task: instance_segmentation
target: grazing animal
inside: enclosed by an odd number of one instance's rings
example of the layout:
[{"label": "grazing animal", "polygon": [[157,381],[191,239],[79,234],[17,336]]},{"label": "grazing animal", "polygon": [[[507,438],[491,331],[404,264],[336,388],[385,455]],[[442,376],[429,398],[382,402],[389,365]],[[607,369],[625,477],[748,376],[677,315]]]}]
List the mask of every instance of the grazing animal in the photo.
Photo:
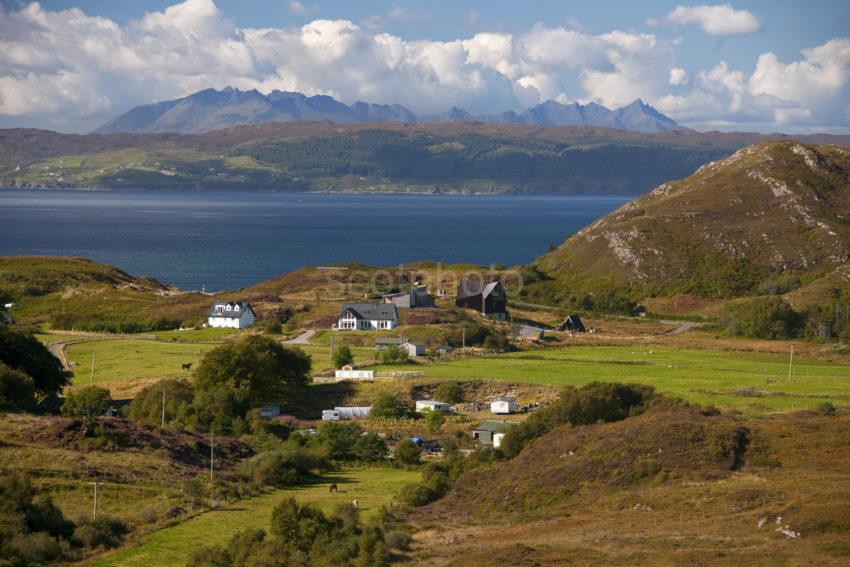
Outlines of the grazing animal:
[{"label": "grazing animal", "polygon": [[190,371],[192,364],[191,362],[187,363],[183,363],[182,366],[182,370]]},{"label": "grazing animal", "polygon": [[338,487],[336,483],[332,483],[330,486],[330,491],[331,493],[335,493],[338,491]]},{"label": "grazing animal", "polygon": [[356,500],[353,500],[352,504],[355,509],[359,509],[359,500],[355,499]]}]

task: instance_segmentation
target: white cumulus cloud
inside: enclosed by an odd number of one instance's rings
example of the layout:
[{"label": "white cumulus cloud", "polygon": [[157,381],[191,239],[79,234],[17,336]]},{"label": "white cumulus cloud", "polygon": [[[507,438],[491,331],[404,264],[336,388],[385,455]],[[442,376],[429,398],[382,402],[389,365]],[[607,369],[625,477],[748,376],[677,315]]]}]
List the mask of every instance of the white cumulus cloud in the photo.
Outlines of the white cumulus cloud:
[{"label": "white cumulus cloud", "polygon": [[681,25],[696,24],[700,26],[705,33],[712,35],[724,35],[747,34],[758,31],[761,27],[759,19],[753,14],[746,10],[737,10],[729,4],[717,5],[677,6],[663,19],[665,23],[673,25]]},{"label": "white cumulus cloud", "polygon": [[773,52],[762,53],[749,74],[721,62],[708,69],[686,69],[676,61],[680,42],[661,38],[654,34],[618,30],[595,34],[574,27],[537,25],[520,32],[481,31],[451,40],[407,40],[348,20],[316,19],[295,27],[241,28],[225,16],[212,0],[186,0],[124,24],[86,14],[79,9],[49,10],[34,2],[17,10],[0,11],[0,125],[39,123],[65,129],[92,128],[135,105],[181,97],[205,88],[275,89],[329,95],[349,104],[359,100],[381,103],[399,103],[419,114],[436,114],[456,105],[478,115],[520,109],[548,100],[594,102],[616,108],[640,97],[682,123],[693,127],[750,128],[759,130],[849,128],[850,38],[838,38],[803,51],[797,61],[781,61]]}]

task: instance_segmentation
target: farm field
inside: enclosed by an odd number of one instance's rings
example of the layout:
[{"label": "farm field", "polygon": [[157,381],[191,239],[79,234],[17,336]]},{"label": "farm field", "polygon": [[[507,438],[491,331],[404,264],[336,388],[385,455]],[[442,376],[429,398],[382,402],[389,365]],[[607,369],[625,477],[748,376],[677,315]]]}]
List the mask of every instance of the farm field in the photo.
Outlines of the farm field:
[{"label": "farm field", "polygon": [[[251,527],[268,528],[272,510],[280,501],[294,496],[300,503],[312,503],[327,513],[338,503],[358,499],[364,516],[368,517],[377,512],[382,505],[389,504],[403,485],[421,479],[418,471],[387,468],[357,468],[327,474],[307,485],[282,490],[238,502],[201,515],[180,524],[154,532],[141,545],[116,552],[92,563],[98,567],[167,567],[184,565],[189,555],[201,545],[225,544],[235,532]],[[339,493],[329,494],[328,485],[333,482],[339,484]]]},{"label": "farm field", "polygon": [[[756,414],[811,408],[824,401],[830,401],[838,406],[850,407],[850,366],[835,364],[806,357],[795,357],[791,379],[788,380],[789,356],[783,354],[660,347],[616,346],[579,346],[564,348],[510,353],[484,358],[463,358],[417,367],[425,371],[428,379],[469,379],[500,380],[513,382],[579,386],[592,381],[614,381],[650,384],[663,392],[696,402]],[[411,367],[387,365],[378,367],[383,370],[396,370]]]}]

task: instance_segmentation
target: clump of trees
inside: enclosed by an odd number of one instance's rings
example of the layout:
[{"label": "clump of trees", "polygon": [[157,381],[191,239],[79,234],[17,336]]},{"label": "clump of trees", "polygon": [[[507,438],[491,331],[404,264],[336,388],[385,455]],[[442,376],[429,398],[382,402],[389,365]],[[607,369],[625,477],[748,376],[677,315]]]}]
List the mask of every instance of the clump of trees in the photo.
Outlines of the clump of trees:
[{"label": "clump of trees", "polygon": [[0,472],[0,564],[12,567],[47,564],[59,561],[75,561],[80,559],[83,551],[116,547],[128,530],[123,522],[103,516],[93,520],[84,520],[76,524],[66,518],[48,495],[39,493],[32,485],[26,473],[17,471]]},{"label": "clump of trees", "polygon": [[354,356],[352,351],[348,345],[339,345],[334,350],[332,354],[332,362],[335,368],[339,369],[354,362]]},{"label": "clump of trees", "polygon": [[198,366],[192,384],[185,380],[168,380],[146,387],[130,404],[128,414],[132,419],[160,426],[161,419],[163,390],[166,398],[166,421],[169,425],[219,434],[242,434],[251,431],[249,410],[268,403],[284,404],[291,401],[310,381],[311,357],[298,348],[286,347],[271,338],[259,335],[251,335],[233,343],[219,346],[209,351]]},{"label": "clump of trees", "polygon": [[378,361],[385,364],[402,364],[408,362],[409,358],[408,352],[400,347],[392,345],[381,350],[377,354]]},{"label": "clump of trees", "polygon": [[41,343],[30,333],[0,326],[0,411],[33,411],[39,406],[44,408],[53,407],[63,387],[70,382],[71,375],[63,369],[61,362]]},{"label": "clump of trees", "polygon": [[580,388],[568,387],[562,390],[557,400],[531,414],[527,420],[509,430],[502,441],[500,450],[508,459],[518,455],[527,443],[544,435],[558,426],[566,424],[581,425],[622,420],[630,416],[642,413],[651,403],[660,397],[650,385],[592,382]]},{"label": "clump of trees", "polygon": [[729,333],[753,338],[780,339],[791,338],[799,336],[804,328],[805,320],[803,316],[795,311],[786,301],[779,297],[763,297],[730,306],[724,319],[724,324]]},{"label": "clump of trees", "polygon": [[395,396],[387,392],[378,395],[371,407],[370,418],[387,419],[396,419],[404,417],[408,414],[408,408]]},{"label": "clump of trees", "polygon": [[391,550],[385,535],[390,524],[389,514],[383,512],[374,520],[365,523],[361,520],[359,512],[352,504],[338,504],[331,514],[327,515],[312,505],[301,505],[294,499],[286,499],[274,508],[271,518],[271,537],[262,529],[248,529],[234,535],[227,546],[213,546],[200,549],[192,555],[187,563],[188,567],[244,567],[262,565],[336,565],[354,567],[382,567],[390,564]]},{"label": "clump of trees", "polygon": [[463,402],[463,391],[461,387],[457,382],[451,381],[447,381],[439,384],[434,392],[435,399],[442,402],[453,404]]},{"label": "clump of trees", "polygon": [[68,394],[61,408],[61,414],[66,417],[86,418],[90,420],[99,416],[105,415],[113,403],[109,390],[96,386],[87,386]]}]

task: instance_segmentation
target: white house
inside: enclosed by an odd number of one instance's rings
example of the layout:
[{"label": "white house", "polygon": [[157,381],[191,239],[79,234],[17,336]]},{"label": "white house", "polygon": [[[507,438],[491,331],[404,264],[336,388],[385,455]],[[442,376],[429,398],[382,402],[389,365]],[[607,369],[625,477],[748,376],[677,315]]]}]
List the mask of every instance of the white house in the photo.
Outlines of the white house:
[{"label": "white house", "polygon": [[429,411],[439,411],[443,413],[451,413],[452,409],[449,404],[433,400],[416,400],[415,405],[416,412]]},{"label": "white house", "polygon": [[234,328],[241,329],[249,326],[255,322],[256,315],[248,302],[216,302],[210,308],[208,312],[208,324],[210,327],[225,328]]},{"label": "white house", "polygon": [[368,417],[371,410],[371,406],[367,407],[336,407],[331,410],[323,410],[322,415],[322,420],[327,421],[334,421],[345,420]]},{"label": "white house", "polygon": [[391,303],[387,304],[355,303],[344,303],[337,324],[337,330],[381,330],[394,329],[398,323],[398,317],[396,305]]},{"label": "white house", "polygon": [[509,414],[518,411],[517,398],[512,396],[504,396],[491,402],[491,413],[496,414]]}]

